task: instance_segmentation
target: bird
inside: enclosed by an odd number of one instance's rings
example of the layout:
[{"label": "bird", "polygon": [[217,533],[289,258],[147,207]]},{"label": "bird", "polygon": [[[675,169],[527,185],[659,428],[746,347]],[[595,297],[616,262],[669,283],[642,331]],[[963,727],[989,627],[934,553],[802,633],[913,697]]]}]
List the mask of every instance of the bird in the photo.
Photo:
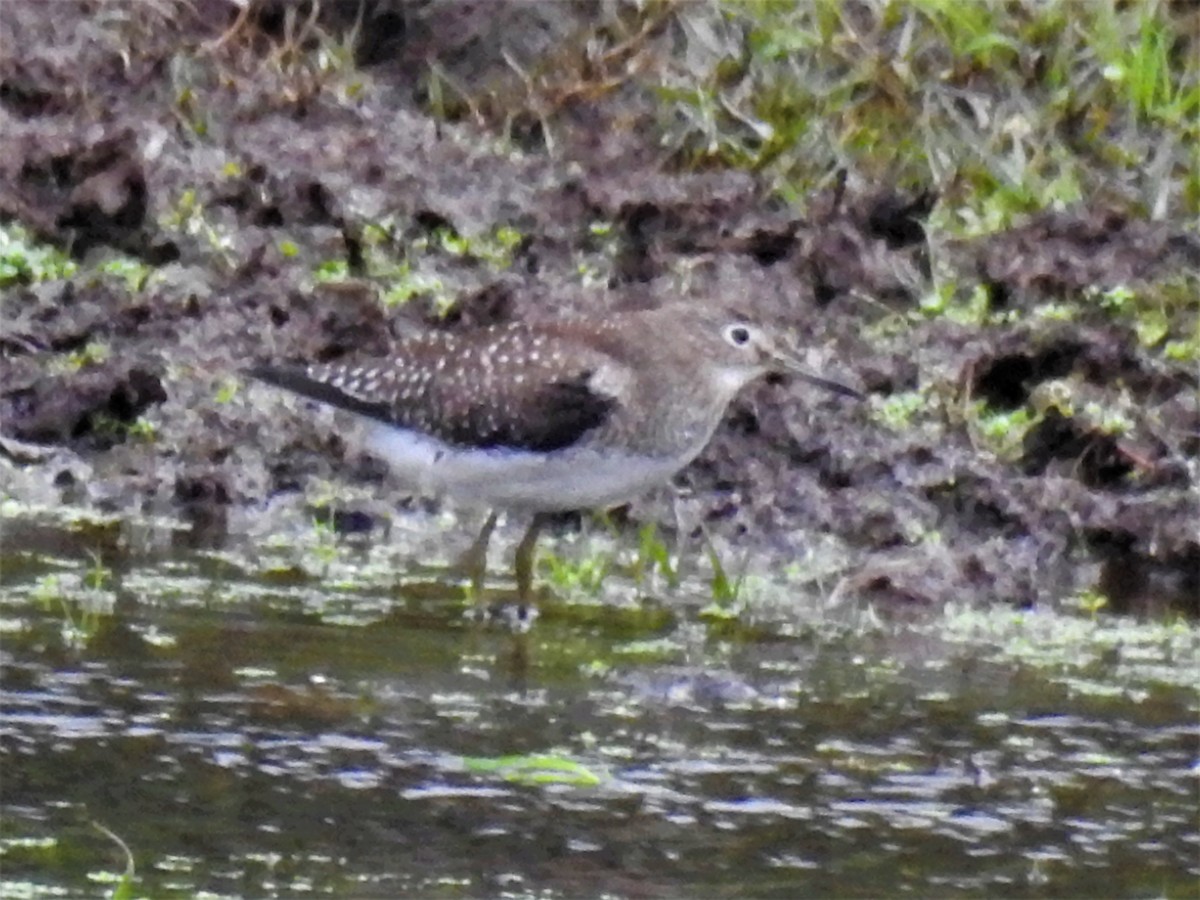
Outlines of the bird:
[{"label": "bird", "polygon": [[365,449],[387,462],[398,477],[419,493],[444,496],[492,509],[464,560],[473,589],[479,592],[486,572],[487,547],[501,511],[529,514],[529,524],[516,550],[514,567],[519,602],[532,603],[536,544],[540,531],[557,512],[615,508],[668,481],[702,452],[736,395],[750,383],[768,374],[790,375],[844,397],[863,399],[860,391],[808,369],[782,331],[724,304],[676,301],[653,309],[571,317],[534,323],[517,321],[460,331],[432,330],[400,338],[385,358],[309,364],[261,364],[244,371],[253,379],[350,413],[365,423]]}]

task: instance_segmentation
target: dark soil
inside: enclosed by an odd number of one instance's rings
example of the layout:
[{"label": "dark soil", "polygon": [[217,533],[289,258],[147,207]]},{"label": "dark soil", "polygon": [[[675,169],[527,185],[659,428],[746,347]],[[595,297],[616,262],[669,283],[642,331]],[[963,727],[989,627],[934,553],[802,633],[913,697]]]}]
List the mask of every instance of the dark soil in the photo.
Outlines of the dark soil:
[{"label": "dark soil", "polygon": [[[371,11],[356,45],[349,36],[357,4],[326,4],[320,24],[296,37],[296,24],[270,3],[234,27],[236,7],[220,0],[130,5],[80,2],[4,3],[0,27],[0,216],[84,263],[68,278],[10,284],[4,291],[0,396],[5,494],[29,502],[50,497],[109,510],[172,513],[219,537],[237,511],[323,476],[364,485],[398,503],[406,493],[343,439],[235,390],[238,370],[263,361],[384,354],[398,333],[645,306],[676,299],[729,298],[797,331],[831,375],[856,383],[873,398],[860,406],[798,386],[763,384],[743,395],[703,457],[680,477],[702,498],[708,528],[789,562],[816,532],[837,536],[846,547],[845,592],[905,605],[963,599],[1031,605],[1095,588],[1119,611],[1165,604],[1200,613],[1200,405],[1196,364],[1148,349],[1132,321],[1113,315],[1095,299],[1111,288],[1159,284],[1200,271],[1200,241],[1190,226],[1103,207],[1041,214],[1015,229],[953,242],[928,233],[935,192],[859,186],[834,172],[801,216],[742,170],[678,171],[660,152],[652,102],[627,85],[588,92],[606,73],[582,71],[577,86],[531,93],[512,65],[578,50],[584,38],[616,34],[621,14],[584,4],[419,4]],[[989,309],[976,323],[916,314],[939,265],[969,294],[978,286]],[[415,265],[441,283],[387,307],[375,257],[412,258],[412,246],[425,247]],[[668,52],[680,10],[668,4],[661,18],[613,45],[625,53]],[[981,436],[975,400],[993,414],[1027,410],[1033,425],[1003,450]],[[98,275],[94,263],[115,252],[143,261],[154,274],[135,290]],[[924,413],[907,421],[886,422],[887,400],[922,391]],[[520,236],[500,265],[477,245],[500,226]],[[472,85],[471,103],[449,88],[437,103],[426,85],[431,60],[453,85]],[[1195,295],[1170,310],[1171,329],[1198,328]],[[342,46],[357,55],[327,71],[310,61]],[[345,278],[323,283],[313,273],[330,260],[344,265]],[[1031,315],[1050,302],[1073,310],[1063,322]],[[637,506],[637,515],[671,520],[666,505]],[[102,344],[106,358],[79,361],[80,352]],[[370,529],[374,512],[339,518]],[[1115,409],[1125,424],[1116,430],[1101,420]],[[151,422],[149,439],[129,426]]]}]

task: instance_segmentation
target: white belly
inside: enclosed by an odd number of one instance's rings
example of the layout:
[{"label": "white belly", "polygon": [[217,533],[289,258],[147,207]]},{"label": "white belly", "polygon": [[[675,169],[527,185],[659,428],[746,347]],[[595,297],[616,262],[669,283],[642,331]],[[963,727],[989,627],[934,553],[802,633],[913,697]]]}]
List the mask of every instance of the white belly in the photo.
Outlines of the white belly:
[{"label": "white belly", "polygon": [[551,511],[610,507],[629,501],[653,487],[665,484],[689,459],[641,457],[615,451],[602,453],[586,448],[567,448],[547,454],[516,450],[470,450],[449,448],[440,442],[415,432],[394,429],[369,421],[367,433],[367,449],[386,460],[400,478],[425,494],[450,496],[461,502],[512,509]]}]

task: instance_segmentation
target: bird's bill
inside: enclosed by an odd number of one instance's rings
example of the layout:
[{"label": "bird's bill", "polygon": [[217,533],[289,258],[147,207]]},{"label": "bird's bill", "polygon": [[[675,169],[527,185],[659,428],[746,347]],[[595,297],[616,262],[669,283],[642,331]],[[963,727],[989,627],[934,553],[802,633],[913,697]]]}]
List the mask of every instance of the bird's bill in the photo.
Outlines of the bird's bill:
[{"label": "bird's bill", "polygon": [[779,370],[781,374],[788,374],[836,394],[864,401],[865,395],[859,391],[841,382],[827,378],[814,372],[792,355],[780,353],[777,358],[781,365]]}]

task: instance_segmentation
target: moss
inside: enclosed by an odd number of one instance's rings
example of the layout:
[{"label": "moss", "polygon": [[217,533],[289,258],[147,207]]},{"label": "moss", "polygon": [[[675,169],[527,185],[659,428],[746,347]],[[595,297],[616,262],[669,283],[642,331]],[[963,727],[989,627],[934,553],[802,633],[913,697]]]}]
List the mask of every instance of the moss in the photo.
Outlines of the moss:
[{"label": "moss", "polygon": [[68,278],[76,272],[78,267],[65,253],[54,246],[37,241],[22,226],[10,223],[0,227],[0,288],[7,288],[12,286]]},{"label": "moss", "polygon": [[51,371],[60,374],[69,374],[104,363],[111,357],[112,351],[110,346],[107,342],[99,341],[89,341],[78,349],[54,359],[50,367]]},{"label": "moss", "polygon": [[921,298],[918,305],[920,313],[927,319],[942,318],[964,325],[976,326],[984,324],[988,319],[990,304],[987,290],[982,284],[971,288],[969,294],[955,282],[943,282]]},{"label": "moss", "polygon": [[1041,419],[1041,415],[1025,406],[1012,410],[995,410],[980,401],[970,406],[969,427],[999,458],[1009,459],[1019,455],[1024,438],[1029,429]]},{"label": "moss", "polygon": [[434,314],[440,317],[449,313],[457,303],[456,295],[439,274],[447,257],[471,265],[481,265],[496,273],[504,271],[512,265],[516,253],[526,238],[521,232],[507,225],[497,225],[475,236],[464,235],[451,228],[442,226],[406,239],[394,219],[386,219],[361,226],[360,235],[364,251],[363,272],[354,272],[346,260],[334,259],[321,261],[313,268],[313,278],[319,282],[339,282],[362,276],[378,286],[380,298],[385,307],[392,308],[418,299],[428,302]]},{"label": "moss", "polygon": [[215,258],[231,269],[235,262],[233,236],[230,229],[213,220],[198,190],[194,188],[186,188],[180,192],[168,209],[159,219],[159,226],[168,231],[176,231],[192,238],[199,238],[213,254]]},{"label": "moss", "polygon": [[1084,303],[1110,320],[1126,324],[1131,327],[1140,345],[1147,350],[1159,350],[1166,358],[1176,361],[1191,361],[1200,358],[1200,304],[1195,300],[1200,288],[1200,277],[1195,273],[1185,272],[1155,284],[1145,284],[1135,287],[1123,284],[1105,288],[1097,287],[1084,292]]},{"label": "moss", "polygon": [[139,260],[124,256],[118,256],[102,262],[98,267],[98,271],[104,275],[115,278],[119,281],[128,293],[136,294],[141,292],[147,287],[154,269]]},{"label": "moss", "polygon": [[915,390],[895,394],[885,397],[871,396],[869,412],[872,420],[894,431],[902,432],[911,428],[919,413],[929,411],[930,398],[927,390]]}]

